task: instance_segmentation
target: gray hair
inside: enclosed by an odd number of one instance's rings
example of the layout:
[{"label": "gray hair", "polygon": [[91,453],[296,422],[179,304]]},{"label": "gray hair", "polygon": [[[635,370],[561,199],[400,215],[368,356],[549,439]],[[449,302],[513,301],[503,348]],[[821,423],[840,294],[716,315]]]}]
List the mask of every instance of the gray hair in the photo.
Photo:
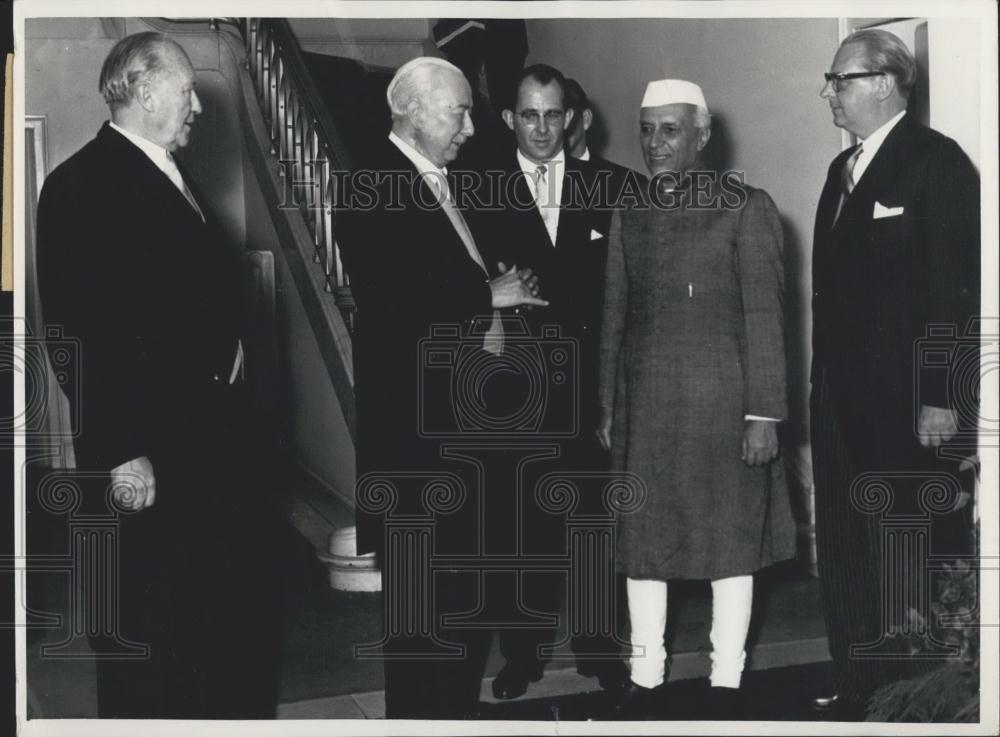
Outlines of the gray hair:
[{"label": "gray hair", "polygon": [[408,106],[412,100],[420,98],[427,89],[427,79],[434,70],[447,69],[459,74],[464,80],[464,75],[458,67],[446,60],[435,57],[418,57],[409,61],[399,68],[388,85],[386,97],[393,118],[405,116]]},{"label": "gray hair", "polygon": [[168,62],[164,53],[166,49],[175,49],[186,56],[181,46],[162,33],[154,32],[141,32],[126,37],[117,42],[105,60],[100,73],[99,90],[111,110],[115,111],[131,103],[137,83],[151,81],[164,71]]},{"label": "gray hair", "polygon": [[903,41],[893,33],[880,29],[863,29],[850,34],[840,45],[859,44],[863,46],[870,71],[877,71],[892,75],[896,81],[896,85],[904,99],[908,98],[917,80],[917,69],[914,57]]}]

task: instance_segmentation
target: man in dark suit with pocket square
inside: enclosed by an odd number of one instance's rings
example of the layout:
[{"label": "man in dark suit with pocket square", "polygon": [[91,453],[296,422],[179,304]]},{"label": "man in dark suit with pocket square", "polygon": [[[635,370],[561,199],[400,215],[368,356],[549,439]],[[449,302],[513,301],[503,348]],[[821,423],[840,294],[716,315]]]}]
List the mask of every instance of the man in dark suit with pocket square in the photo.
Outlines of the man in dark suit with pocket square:
[{"label": "man in dark suit with pocket square", "polygon": [[117,608],[118,632],[89,634],[97,655],[98,711],[102,718],[273,718],[277,694],[277,639],[274,522],[266,481],[268,453],[261,434],[253,432],[243,373],[242,254],[228,243],[208,204],[173,155],[188,144],[201,103],[195,88],[195,72],[183,48],[165,35],[146,31],[123,38],[112,48],[101,70],[99,87],[112,117],[89,143],[53,171],[46,180],[38,206],[38,276],[44,319],[81,343],[80,373],[70,385],[69,398],[80,421],[75,448],[80,486],[95,478],[101,483],[83,490],[88,509],[114,521],[118,577],[109,584],[116,597],[105,604]]},{"label": "man in dark suit with pocket square", "polygon": [[[980,197],[977,171],[955,141],[916,122],[905,109],[917,76],[914,58],[900,39],[884,30],[858,30],[842,42],[820,95],[830,104],[834,125],[855,135],[860,142],[834,158],[818,205],[813,254],[813,352],[811,418],[815,484],[818,560],[831,653],[836,672],[835,692],[816,698],[813,707],[856,717],[878,686],[913,675],[934,661],[908,657],[912,641],[891,634],[905,631],[906,602],[925,581],[911,580],[889,565],[899,551],[888,550],[890,526],[905,518],[927,521],[927,550],[899,559],[915,571],[925,570],[926,556],[958,556],[971,553],[968,482],[960,468],[961,456],[974,454],[974,406],[963,406],[962,388],[952,367],[963,361],[974,368],[965,378],[977,387],[976,340],[965,335],[979,306]],[[921,346],[935,330],[952,330],[951,356],[942,368],[921,360]],[[935,483],[945,493],[933,501],[928,492]],[[973,448],[950,447],[960,440]]]},{"label": "man in dark suit with pocket square", "polygon": [[[540,281],[550,306],[519,311],[534,340],[545,341],[545,329],[557,329],[559,340],[572,340],[577,348],[575,406],[546,406],[545,411],[558,421],[577,423],[571,436],[558,442],[558,459],[527,464],[518,489],[519,506],[515,506],[515,493],[494,496],[509,499],[509,509],[495,509],[492,517],[496,538],[526,554],[566,554],[566,529],[555,514],[542,508],[535,496],[537,482],[545,472],[597,475],[608,472],[609,458],[595,437],[598,419],[597,384],[598,355],[608,228],[622,187],[591,163],[573,158],[563,150],[565,131],[572,121],[574,112],[565,104],[565,76],[552,66],[537,64],[525,68],[518,78],[513,106],[502,111],[503,121],[513,131],[517,146],[497,154],[496,169],[504,175],[490,192],[494,199],[480,198],[494,206],[476,214],[488,262],[514,263],[530,268]],[[545,648],[553,646],[557,627],[522,626],[500,627],[500,648],[506,662],[493,684],[493,694],[500,699],[516,698],[543,675]],[[580,674],[598,677],[601,687],[612,690],[623,687],[627,680],[624,664],[619,658],[620,646],[610,629],[614,622],[593,623],[595,634],[570,633]],[[517,618],[527,611],[557,614],[561,590],[566,587],[566,575],[526,570],[517,580],[518,588],[503,585],[502,575],[494,574],[493,599],[511,601],[504,615]],[[604,512],[591,490],[580,487],[581,503],[576,512],[599,515]],[[588,606],[605,612],[617,607],[618,593],[613,589],[604,591],[614,602],[588,602]],[[544,445],[547,439],[538,435],[531,441]],[[569,621],[579,614],[571,611]]]}]

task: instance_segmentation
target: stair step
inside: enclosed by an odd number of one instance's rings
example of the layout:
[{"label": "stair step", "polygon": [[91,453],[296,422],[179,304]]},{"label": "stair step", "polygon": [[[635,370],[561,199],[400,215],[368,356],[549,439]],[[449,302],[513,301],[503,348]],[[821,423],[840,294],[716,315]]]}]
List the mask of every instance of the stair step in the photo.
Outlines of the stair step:
[{"label": "stair step", "polygon": [[376,592],[381,590],[381,577],[373,554],[358,556],[354,552],[356,539],[353,508],[343,497],[324,484],[303,466],[296,466],[297,482],[288,513],[289,521],[309,543],[318,559],[327,567],[329,584],[334,590],[361,592]]}]

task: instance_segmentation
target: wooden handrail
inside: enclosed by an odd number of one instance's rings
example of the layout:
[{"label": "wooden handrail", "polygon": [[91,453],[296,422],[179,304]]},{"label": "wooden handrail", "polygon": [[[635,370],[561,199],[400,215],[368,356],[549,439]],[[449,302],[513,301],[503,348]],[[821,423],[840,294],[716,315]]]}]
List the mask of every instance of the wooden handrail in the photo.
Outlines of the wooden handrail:
[{"label": "wooden handrail", "polygon": [[[348,277],[343,268],[337,243],[334,213],[334,172],[351,170],[350,155],[305,63],[300,47],[287,21],[280,19],[242,18],[238,24],[246,47],[247,68],[252,79],[271,142],[271,154],[275,156],[284,175],[296,183],[304,183],[305,198],[289,205],[298,207],[313,239],[314,261],[324,269],[326,291],[332,294],[349,330],[353,330],[355,305]],[[298,189],[287,186],[286,191],[294,194]]]}]

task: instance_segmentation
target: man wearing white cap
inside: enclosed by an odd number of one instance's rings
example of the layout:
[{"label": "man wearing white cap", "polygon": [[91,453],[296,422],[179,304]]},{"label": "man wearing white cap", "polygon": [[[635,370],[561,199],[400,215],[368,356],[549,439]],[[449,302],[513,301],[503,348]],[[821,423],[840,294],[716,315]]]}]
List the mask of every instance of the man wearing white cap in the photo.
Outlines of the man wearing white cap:
[{"label": "man wearing white cap", "polygon": [[600,392],[603,414],[599,432],[602,443],[611,449],[613,468],[639,475],[648,489],[642,512],[622,517],[619,528],[618,569],[626,574],[632,638],[631,687],[618,706],[622,716],[648,716],[652,690],[666,681],[665,629],[668,579],[709,579],[713,586],[711,679],[717,716],[736,707],[751,611],[754,571],[794,555],[794,528],[778,451],[777,423],[786,413],[782,301],[782,230],[775,206],[766,192],[742,184],[741,177],[702,171],[702,153],[710,137],[710,117],[701,87],[688,81],[667,79],[649,83],[640,111],[640,143],[651,177],[650,202],[616,212],[610,230],[602,335]]}]

